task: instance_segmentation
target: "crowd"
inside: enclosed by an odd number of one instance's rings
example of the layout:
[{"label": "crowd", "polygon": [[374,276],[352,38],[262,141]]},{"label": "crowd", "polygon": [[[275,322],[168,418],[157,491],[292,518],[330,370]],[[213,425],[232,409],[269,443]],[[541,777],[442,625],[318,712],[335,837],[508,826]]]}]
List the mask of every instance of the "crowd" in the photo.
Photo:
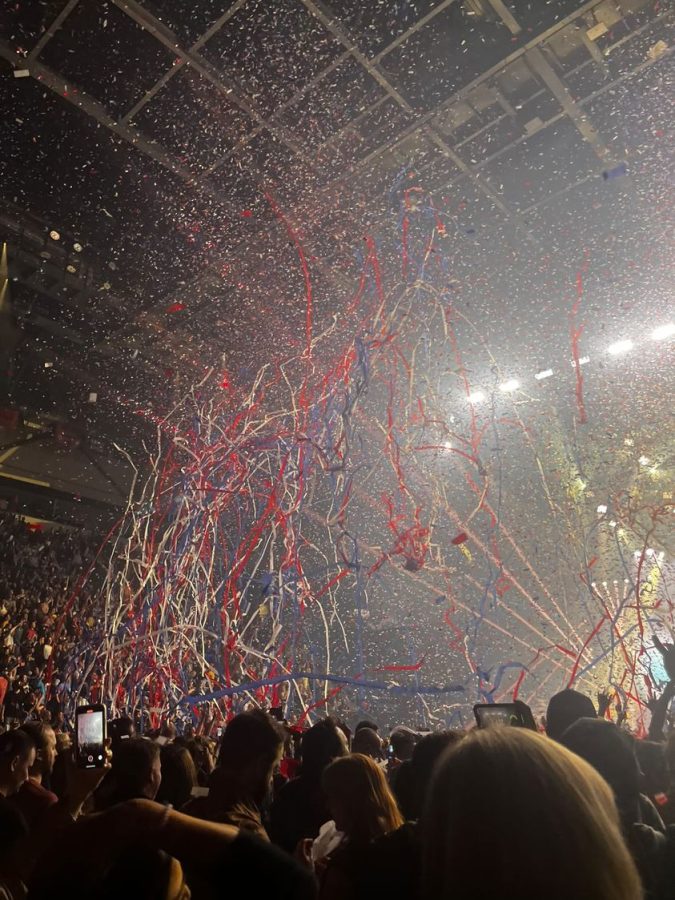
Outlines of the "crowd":
[{"label": "crowd", "polygon": [[136,732],[144,723],[121,717],[109,722],[106,765],[97,769],[79,769],[74,760],[68,706],[89,661],[75,652],[85,629],[97,626],[68,609],[68,597],[92,550],[79,536],[37,534],[23,542],[13,521],[0,519],[1,622],[4,724],[0,739],[0,900],[27,898],[218,898],[245,891],[247,896],[328,900],[399,900],[675,900],[675,737],[666,733],[668,708],[675,693],[675,648],[657,642],[670,683],[653,704],[649,736],[641,740],[607,716],[607,697],[594,700],[569,688],[551,697],[542,730],[524,704],[519,704],[521,727],[507,725],[420,734],[402,725],[385,734],[375,721],[361,721],[352,729],[328,716],[302,731],[258,709],[241,712],[229,721],[218,739],[177,730],[170,720],[145,735]]},{"label": "crowd", "polygon": [[[100,602],[86,585],[75,591],[93,558],[95,545],[93,539],[76,530],[43,529],[40,524],[27,525],[22,519],[7,513],[0,513],[0,722],[17,723],[27,718],[45,718],[62,726],[66,717],[71,715],[78,696],[85,697],[96,685],[89,686],[84,677],[90,666],[89,655],[100,642]],[[70,602],[77,593],[77,604]]]}]

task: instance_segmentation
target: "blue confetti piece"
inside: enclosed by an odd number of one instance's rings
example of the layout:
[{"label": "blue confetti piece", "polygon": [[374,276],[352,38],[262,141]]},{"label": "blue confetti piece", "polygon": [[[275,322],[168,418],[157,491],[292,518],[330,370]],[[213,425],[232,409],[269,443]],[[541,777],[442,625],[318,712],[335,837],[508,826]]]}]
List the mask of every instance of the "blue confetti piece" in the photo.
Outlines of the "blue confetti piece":
[{"label": "blue confetti piece", "polygon": [[615,167],[609,170],[603,171],[603,179],[606,181],[619,177],[623,176],[627,174],[627,164],[623,162]]}]

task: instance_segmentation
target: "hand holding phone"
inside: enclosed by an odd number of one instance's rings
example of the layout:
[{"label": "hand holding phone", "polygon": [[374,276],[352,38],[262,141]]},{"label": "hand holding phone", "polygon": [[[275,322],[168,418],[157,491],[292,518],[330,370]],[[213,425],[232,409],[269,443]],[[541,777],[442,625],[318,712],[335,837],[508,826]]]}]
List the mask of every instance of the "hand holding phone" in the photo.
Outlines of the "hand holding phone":
[{"label": "hand holding phone", "polygon": [[106,714],[105,707],[100,704],[92,704],[85,706],[77,707],[75,721],[76,753],[76,763],[79,768],[104,768],[106,763]]}]

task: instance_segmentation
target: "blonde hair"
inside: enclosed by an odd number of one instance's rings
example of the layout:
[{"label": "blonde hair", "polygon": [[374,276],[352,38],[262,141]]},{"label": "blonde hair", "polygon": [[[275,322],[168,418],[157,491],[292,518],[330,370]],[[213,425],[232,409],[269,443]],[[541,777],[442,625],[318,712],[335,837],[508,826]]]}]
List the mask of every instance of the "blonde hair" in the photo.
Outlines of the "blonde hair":
[{"label": "blonde hair", "polygon": [[481,900],[639,900],[643,896],[638,873],[623,839],[611,788],[589,764],[553,741],[526,729],[496,727],[476,730],[446,752],[436,770],[423,820],[423,847],[424,897]]},{"label": "blonde hair", "polygon": [[358,753],[335,760],[324,771],[322,781],[323,787],[327,794],[339,797],[339,801],[347,819],[348,836],[352,841],[367,842],[395,830],[402,825],[404,821],[382,770],[370,757]]}]

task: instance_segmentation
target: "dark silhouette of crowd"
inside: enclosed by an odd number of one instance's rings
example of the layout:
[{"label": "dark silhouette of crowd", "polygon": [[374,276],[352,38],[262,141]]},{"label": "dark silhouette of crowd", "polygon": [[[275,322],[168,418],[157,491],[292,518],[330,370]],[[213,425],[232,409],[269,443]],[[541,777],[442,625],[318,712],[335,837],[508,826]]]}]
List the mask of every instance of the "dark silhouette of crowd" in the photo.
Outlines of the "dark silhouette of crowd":
[{"label": "dark silhouette of crowd", "polygon": [[[234,715],[217,738],[167,722],[152,730],[130,717],[109,721],[105,767],[78,768],[72,748],[72,703],[80,697],[94,703],[96,684],[78,685],[89,661],[75,652],[84,628],[98,628],[94,600],[89,597],[91,624],[67,608],[74,584],[91,557],[91,546],[73,534],[21,534],[15,522],[0,519],[3,590],[2,659],[4,721],[0,735],[0,900],[27,898],[211,898],[236,896],[336,900],[432,900],[675,900],[675,738],[668,733],[668,709],[675,692],[675,648],[655,640],[670,682],[651,704],[650,735],[638,740],[620,714],[614,722],[607,695],[594,700],[570,688],[555,694],[539,727],[525,704],[518,704],[522,728],[511,725],[420,733],[403,725],[388,729],[372,720],[359,721],[353,729],[329,716],[302,728],[254,708]],[[53,639],[60,621],[65,647]]]}]

